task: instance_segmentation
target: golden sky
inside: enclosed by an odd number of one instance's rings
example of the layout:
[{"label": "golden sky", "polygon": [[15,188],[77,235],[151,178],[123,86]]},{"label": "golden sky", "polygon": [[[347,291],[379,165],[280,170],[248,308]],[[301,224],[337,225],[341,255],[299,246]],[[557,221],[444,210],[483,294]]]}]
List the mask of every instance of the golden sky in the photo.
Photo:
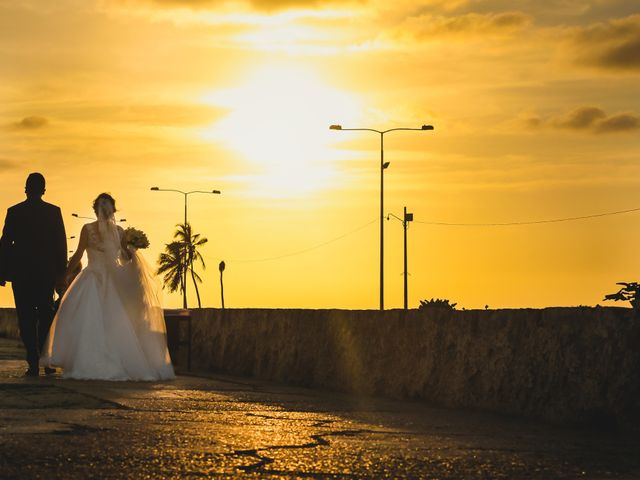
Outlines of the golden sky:
[{"label": "golden sky", "polygon": [[[640,3],[620,0],[331,0],[0,0],[0,209],[21,201],[26,174],[40,170],[48,180],[47,200],[62,207],[69,236],[78,234],[82,222],[70,214],[91,215],[91,200],[103,190],[112,193],[127,224],[147,231],[152,244],[145,256],[153,263],[184,213],[180,195],[149,191],[150,186],[188,190],[221,189],[222,196],[192,195],[189,201],[189,220],[206,238],[203,304],[220,306],[218,262],[225,259],[225,300],[228,307],[378,308],[379,190],[379,143],[375,134],[329,131],[329,124],[382,129],[434,124],[434,132],[394,132],[385,137],[385,159],[392,163],[385,175],[385,211],[400,215],[405,205],[417,220],[409,228],[410,307],[423,298],[446,297],[466,308],[595,305],[621,281],[638,281],[640,213],[573,222],[509,227],[461,227],[430,225],[422,222],[479,223],[511,222],[569,217],[640,207]],[[402,225],[393,219],[385,223],[386,259],[386,307],[402,306]],[[10,288],[0,289],[0,305],[12,305]],[[167,306],[179,306],[178,296],[166,295]]]}]

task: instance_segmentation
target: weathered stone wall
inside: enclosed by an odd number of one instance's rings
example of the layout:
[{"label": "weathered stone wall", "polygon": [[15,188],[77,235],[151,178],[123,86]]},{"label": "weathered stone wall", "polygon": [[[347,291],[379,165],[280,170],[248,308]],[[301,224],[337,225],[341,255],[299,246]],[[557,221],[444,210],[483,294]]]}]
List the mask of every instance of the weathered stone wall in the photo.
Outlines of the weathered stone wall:
[{"label": "weathered stone wall", "polygon": [[224,311],[216,309],[193,310],[193,370],[224,372],[295,384],[363,394],[425,400],[442,406],[474,408],[528,416],[566,423],[621,422],[640,424],[637,414],[640,379],[640,322],[629,308],[561,308],[476,311],[388,311],[228,309]]},{"label": "weathered stone wall", "polygon": [[[300,385],[368,395],[423,400],[442,406],[473,408],[527,416],[565,423],[614,422],[640,428],[640,321],[629,308],[550,308],[540,310],[529,309],[476,311],[385,311],[242,309],[205,309],[192,311],[192,368],[196,371],[222,372]],[[19,338],[15,309],[0,308],[0,337]],[[187,353],[181,348],[175,359],[184,368]],[[177,334],[183,337],[186,332],[183,321]]]}]

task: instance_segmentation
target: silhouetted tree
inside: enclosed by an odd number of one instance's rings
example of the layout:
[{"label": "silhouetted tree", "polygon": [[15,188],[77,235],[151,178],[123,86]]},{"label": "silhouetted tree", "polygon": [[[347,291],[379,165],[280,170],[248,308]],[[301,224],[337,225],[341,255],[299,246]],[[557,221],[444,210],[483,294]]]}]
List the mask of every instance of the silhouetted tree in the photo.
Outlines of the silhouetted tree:
[{"label": "silhouetted tree", "polygon": [[223,277],[223,273],[225,269],[225,262],[221,261],[219,265],[220,276],[221,296],[221,304],[223,310],[225,308],[224,299]]},{"label": "silhouetted tree", "polygon": [[164,253],[160,255],[159,262],[160,266],[158,270],[158,274],[164,274],[164,285],[168,287],[172,293],[179,289],[183,296],[183,308],[188,308],[186,290],[187,274],[190,273],[196,293],[199,308],[201,308],[201,301],[199,293],[198,283],[202,283],[201,277],[195,272],[194,264],[199,262],[204,270],[206,267],[204,260],[198,248],[207,243],[208,239],[198,234],[194,234],[189,223],[177,225],[177,229],[174,235],[174,241],[166,245]]},{"label": "silhouetted tree", "polygon": [[186,266],[185,261],[184,248],[182,244],[175,241],[165,245],[165,252],[161,253],[158,262],[159,266],[157,274],[163,275],[163,285],[168,288],[170,292],[179,291],[183,296],[183,308],[187,309],[186,292],[184,286],[185,275],[184,277]]},{"label": "silhouetted tree", "polygon": [[640,285],[635,282],[619,282],[616,284],[624,286],[617,292],[612,294],[608,294],[604,296],[604,301],[610,300],[615,301],[629,301],[634,309],[639,310],[640,308]]}]

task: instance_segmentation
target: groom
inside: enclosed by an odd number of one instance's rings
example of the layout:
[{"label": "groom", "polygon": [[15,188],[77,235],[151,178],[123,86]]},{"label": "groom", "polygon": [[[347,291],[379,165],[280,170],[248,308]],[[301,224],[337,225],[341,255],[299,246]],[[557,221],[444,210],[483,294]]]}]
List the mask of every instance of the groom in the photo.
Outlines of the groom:
[{"label": "groom", "polygon": [[[26,180],[26,200],[8,209],[0,243],[0,286],[4,286],[6,281],[11,281],[15,301],[21,337],[27,352],[27,361],[29,366],[25,376],[39,376],[39,358],[48,334],[54,315],[54,304],[53,300],[54,286],[64,276],[67,260],[66,236],[60,208],[45,202],[41,198],[45,192],[45,178],[39,173],[31,173]],[[54,373],[53,369],[45,369],[45,373]]]}]

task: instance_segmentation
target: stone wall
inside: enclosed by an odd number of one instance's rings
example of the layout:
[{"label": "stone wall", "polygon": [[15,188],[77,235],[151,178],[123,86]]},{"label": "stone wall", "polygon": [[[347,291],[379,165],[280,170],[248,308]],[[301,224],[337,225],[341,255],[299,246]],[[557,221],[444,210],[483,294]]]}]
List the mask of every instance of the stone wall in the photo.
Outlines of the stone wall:
[{"label": "stone wall", "polygon": [[[385,311],[242,309],[205,309],[192,311],[192,367],[193,371],[220,372],[271,380],[286,383],[360,394],[420,400],[447,407],[479,409],[526,416],[564,423],[582,423],[622,424],[636,428],[640,427],[640,321],[629,308],[562,308],[474,311]],[[15,309],[0,308],[0,337],[19,338]],[[174,360],[184,368],[187,356],[183,346]],[[186,339],[185,321],[173,334]]]},{"label": "stone wall", "polygon": [[640,381],[640,323],[629,308],[562,308],[474,311],[389,311],[228,309],[224,311],[216,309],[193,310],[193,369],[249,376],[293,384],[361,394],[424,400],[441,406],[480,409],[568,423],[631,423],[638,426],[638,396]]}]

